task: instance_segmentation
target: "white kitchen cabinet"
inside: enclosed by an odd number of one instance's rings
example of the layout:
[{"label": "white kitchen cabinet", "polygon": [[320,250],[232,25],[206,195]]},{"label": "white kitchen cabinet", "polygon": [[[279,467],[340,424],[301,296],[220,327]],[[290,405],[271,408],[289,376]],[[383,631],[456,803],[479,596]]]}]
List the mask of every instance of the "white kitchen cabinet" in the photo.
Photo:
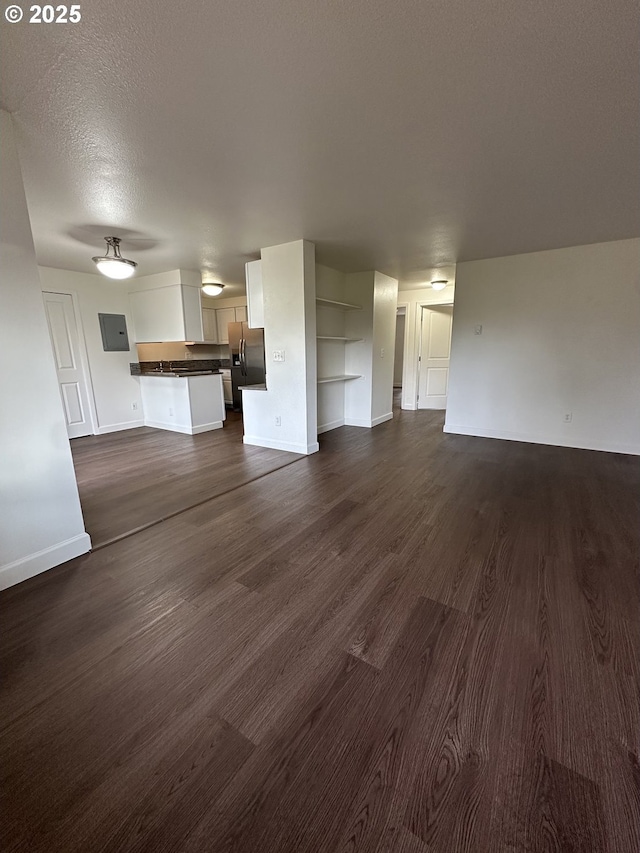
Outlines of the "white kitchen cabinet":
[{"label": "white kitchen cabinet", "polygon": [[203,328],[203,340],[209,342],[218,343],[218,334],[217,325],[216,310],[209,308],[202,308]]},{"label": "white kitchen cabinet", "polygon": [[154,376],[146,375],[140,376],[140,385],[145,425],[159,429],[163,429],[193,435],[221,428],[226,417],[226,411],[224,403],[222,375],[216,374],[175,376],[174,374],[159,374]]},{"label": "white kitchen cabinet", "polygon": [[262,262],[258,260],[246,263],[245,268],[245,278],[247,297],[248,324],[250,328],[264,328],[264,307],[263,292],[262,269]]},{"label": "white kitchen cabinet", "polygon": [[222,308],[216,310],[218,337],[218,344],[229,344],[228,323],[236,321],[235,308]]},{"label": "white kitchen cabinet", "polygon": [[136,342],[199,341],[203,339],[202,315],[199,288],[178,284],[170,286],[143,290],[130,293],[130,300],[135,330]]}]

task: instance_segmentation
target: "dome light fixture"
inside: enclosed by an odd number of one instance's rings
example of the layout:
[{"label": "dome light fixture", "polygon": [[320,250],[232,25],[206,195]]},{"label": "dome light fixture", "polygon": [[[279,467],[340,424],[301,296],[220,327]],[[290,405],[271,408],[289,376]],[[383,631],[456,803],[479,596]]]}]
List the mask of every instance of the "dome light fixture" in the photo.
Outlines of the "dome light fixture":
[{"label": "dome light fixture", "polygon": [[205,295],[214,297],[220,295],[223,291],[225,285],[218,283],[203,283],[202,290]]},{"label": "dome light fixture", "polygon": [[[105,256],[97,256],[92,258],[97,267],[99,272],[108,277],[114,279],[127,279],[134,275],[138,263],[122,257],[120,253],[120,238],[116,237],[104,237],[107,244],[107,251]],[[113,254],[109,253],[113,250]]]},{"label": "dome light fixture", "polygon": [[437,291],[443,290],[448,284],[448,280],[442,279],[438,280],[435,280],[430,283],[432,288]]}]

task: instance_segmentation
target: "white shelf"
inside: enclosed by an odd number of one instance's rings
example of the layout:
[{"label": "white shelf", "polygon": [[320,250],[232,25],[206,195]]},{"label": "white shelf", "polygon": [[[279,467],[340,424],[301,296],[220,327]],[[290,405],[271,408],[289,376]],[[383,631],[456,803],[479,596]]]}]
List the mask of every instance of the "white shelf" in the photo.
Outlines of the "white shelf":
[{"label": "white shelf", "polygon": [[365,340],[362,338],[352,338],[340,336],[317,336],[317,340],[338,341],[347,343],[352,342],[359,342]]},{"label": "white shelf", "polygon": [[323,384],[337,382],[342,382],[351,380],[361,378],[361,375],[339,375],[335,376],[323,377],[317,379],[317,384]]},{"label": "white shelf", "polygon": [[316,303],[320,306],[338,308],[344,310],[362,310],[363,306],[324,298],[316,297]]}]

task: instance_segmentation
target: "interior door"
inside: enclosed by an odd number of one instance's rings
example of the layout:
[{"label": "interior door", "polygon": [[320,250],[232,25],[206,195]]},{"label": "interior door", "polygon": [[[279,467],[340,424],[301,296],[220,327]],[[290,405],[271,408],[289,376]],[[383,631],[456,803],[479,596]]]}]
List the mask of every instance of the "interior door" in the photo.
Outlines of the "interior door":
[{"label": "interior door", "polygon": [[93,434],[90,418],[88,396],[88,391],[79,355],[79,339],[78,328],[71,294],[65,294],[45,292],[43,295],[60,391],[69,439]]},{"label": "interior door", "polygon": [[449,306],[422,307],[420,355],[418,393],[418,409],[446,409],[448,388],[453,308]]}]

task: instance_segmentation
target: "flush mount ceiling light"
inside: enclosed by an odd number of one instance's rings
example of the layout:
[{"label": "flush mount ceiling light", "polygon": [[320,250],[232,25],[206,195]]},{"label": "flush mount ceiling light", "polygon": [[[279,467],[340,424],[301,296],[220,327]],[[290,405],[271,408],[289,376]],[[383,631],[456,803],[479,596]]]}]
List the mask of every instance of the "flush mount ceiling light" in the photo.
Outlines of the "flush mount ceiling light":
[{"label": "flush mount ceiling light", "polygon": [[433,290],[439,291],[444,289],[448,285],[448,280],[441,279],[439,280],[435,280],[431,282],[431,286]]},{"label": "flush mount ceiling light", "polygon": [[219,296],[222,292],[224,288],[224,285],[217,283],[204,283],[202,286],[202,290],[205,295],[210,296]]},{"label": "flush mount ceiling light", "polygon": [[[92,258],[100,273],[113,279],[126,279],[133,276],[138,263],[122,257],[120,253],[120,238],[116,237],[104,237],[107,244],[107,252],[105,256],[97,256]],[[113,254],[109,253],[113,250]]]}]

